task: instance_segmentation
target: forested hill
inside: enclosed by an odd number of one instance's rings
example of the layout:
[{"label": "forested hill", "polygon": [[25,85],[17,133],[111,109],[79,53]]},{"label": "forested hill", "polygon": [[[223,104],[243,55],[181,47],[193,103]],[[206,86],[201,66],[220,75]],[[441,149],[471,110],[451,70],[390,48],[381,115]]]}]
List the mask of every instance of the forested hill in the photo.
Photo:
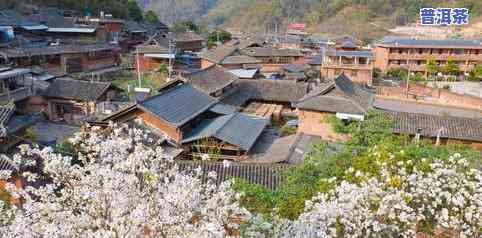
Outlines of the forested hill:
[{"label": "forested hill", "polygon": [[482,0],[476,0],[361,0],[267,0],[263,1],[251,0],[218,0],[216,6],[210,10],[204,18],[205,22],[262,32],[273,28],[272,23],[276,23],[282,26],[289,22],[298,21],[305,22],[313,31],[337,34],[344,33],[349,33],[368,38],[372,38],[386,30],[396,26],[416,21],[420,7],[465,7],[471,9],[471,17],[475,22],[478,16],[482,16]]},{"label": "forested hill", "polygon": [[112,13],[114,16],[126,18],[136,14],[132,9],[137,1],[144,11],[153,10],[159,15],[160,20],[168,24],[182,20],[194,20],[212,26],[219,26],[234,27],[253,32],[264,32],[274,29],[275,24],[279,30],[289,22],[305,22],[312,31],[336,34],[343,34],[348,33],[356,35],[362,38],[373,38],[381,34],[387,29],[415,21],[420,7],[465,7],[470,9],[472,22],[479,21],[482,14],[482,0],[261,0],[127,0],[1,0],[5,6],[12,5],[24,2],[40,5],[54,5],[81,11],[89,10],[95,15],[101,10]]}]

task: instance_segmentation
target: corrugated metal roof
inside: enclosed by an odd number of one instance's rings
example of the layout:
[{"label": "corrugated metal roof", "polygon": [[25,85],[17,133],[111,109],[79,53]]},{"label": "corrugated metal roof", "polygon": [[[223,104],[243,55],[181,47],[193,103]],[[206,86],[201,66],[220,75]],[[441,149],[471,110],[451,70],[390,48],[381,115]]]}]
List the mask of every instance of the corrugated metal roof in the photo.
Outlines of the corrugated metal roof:
[{"label": "corrugated metal roof", "polygon": [[1,72],[0,73],[0,80],[15,77],[26,74],[31,73],[31,70],[26,68],[17,68],[9,70]]},{"label": "corrugated metal roof", "polygon": [[253,116],[242,113],[236,113],[224,116],[213,119],[204,121],[201,125],[190,132],[183,141],[184,144],[205,138],[214,137],[230,144],[238,146],[244,150],[249,151],[266,126],[269,124],[268,120],[263,118]]},{"label": "corrugated metal roof", "polygon": [[63,33],[94,33],[96,30],[96,28],[50,28],[46,30],[48,31],[46,32]]},{"label": "corrugated metal roof", "polygon": [[142,108],[152,113],[161,119],[177,127],[184,124],[208,109],[218,101],[214,98],[209,96],[197,90],[192,85],[181,83],[172,88],[166,89],[166,91],[148,99],[139,105]]},{"label": "corrugated metal roof", "polygon": [[42,24],[38,25],[34,25],[22,26],[20,27],[28,31],[39,30],[46,30],[49,28],[45,25]]},{"label": "corrugated metal roof", "polygon": [[259,70],[260,69],[236,69],[234,70],[230,70],[229,72],[235,75],[239,78],[244,79],[250,79],[254,78],[256,74]]},{"label": "corrugated metal roof", "polygon": [[145,57],[151,58],[168,59],[175,59],[175,54],[144,54]]}]

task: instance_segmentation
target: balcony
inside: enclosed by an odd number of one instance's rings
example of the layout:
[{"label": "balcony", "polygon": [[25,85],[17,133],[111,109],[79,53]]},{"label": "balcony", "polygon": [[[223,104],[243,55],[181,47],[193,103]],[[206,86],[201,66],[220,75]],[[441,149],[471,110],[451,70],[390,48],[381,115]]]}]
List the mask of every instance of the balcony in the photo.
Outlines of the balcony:
[{"label": "balcony", "polygon": [[352,69],[367,70],[371,70],[373,69],[373,65],[371,64],[348,64],[330,63],[324,63],[322,66],[322,68],[326,68],[343,69]]},{"label": "balcony", "polygon": [[415,53],[390,53],[388,58],[390,59],[388,60],[426,60],[432,58],[436,60],[447,60],[450,58],[456,61],[478,61],[482,62],[482,54],[445,54],[447,53],[443,54],[434,53],[436,54],[425,53],[421,54]]},{"label": "balcony", "polygon": [[0,96],[0,103],[3,104],[13,99],[15,102],[23,100],[29,97],[30,96],[32,96],[32,92],[29,87],[22,87],[5,93],[1,93]]}]

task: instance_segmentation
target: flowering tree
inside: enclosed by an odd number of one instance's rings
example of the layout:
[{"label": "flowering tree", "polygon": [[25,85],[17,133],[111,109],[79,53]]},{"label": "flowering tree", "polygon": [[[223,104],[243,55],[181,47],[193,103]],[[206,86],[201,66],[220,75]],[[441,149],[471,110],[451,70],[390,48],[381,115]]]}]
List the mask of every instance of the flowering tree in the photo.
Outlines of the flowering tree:
[{"label": "flowering tree", "polygon": [[[189,172],[179,171],[171,159],[164,154],[159,142],[141,130],[124,126],[112,126],[105,130],[98,128],[87,128],[70,140],[76,152],[75,159],[57,154],[50,148],[41,149],[22,146],[20,153],[14,156],[13,161],[19,165],[32,164],[41,161],[41,173],[24,172],[23,176],[30,182],[39,186],[28,186],[23,189],[7,186],[7,190],[16,198],[22,198],[21,206],[8,208],[1,202],[0,237],[224,237],[237,234],[241,221],[249,220],[250,214],[236,203],[237,194],[230,189],[230,183],[224,183],[218,186],[212,181],[202,183],[199,177],[200,171]],[[3,170],[2,177],[8,177],[9,173]]]},{"label": "flowering tree", "polygon": [[[405,163],[401,163],[394,167],[387,164],[382,164],[382,171],[379,177],[368,176],[359,171],[350,170],[354,183],[342,181],[331,191],[327,193],[321,193],[313,199],[306,202],[305,210],[296,221],[281,220],[273,234],[278,237],[426,237],[430,236],[441,237],[482,237],[482,176],[479,170],[469,168],[466,160],[456,154],[444,162],[437,160],[427,163],[427,167],[422,169],[414,168],[410,160]],[[328,182],[334,183],[336,179],[332,179]]]}]

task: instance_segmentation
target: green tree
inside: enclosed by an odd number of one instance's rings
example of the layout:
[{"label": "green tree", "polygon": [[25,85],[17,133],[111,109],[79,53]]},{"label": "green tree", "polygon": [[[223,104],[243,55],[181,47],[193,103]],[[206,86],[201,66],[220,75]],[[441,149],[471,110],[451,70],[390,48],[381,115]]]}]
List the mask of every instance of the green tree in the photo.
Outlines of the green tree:
[{"label": "green tree", "polygon": [[404,68],[400,67],[396,68],[392,68],[387,71],[387,76],[398,79],[399,80],[406,80],[406,79],[408,75],[408,70]]},{"label": "green tree", "polygon": [[469,72],[468,79],[468,80],[473,81],[478,81],[482,80],[482,65],[475,65],[473,69]]},{"label": "green tree", "polygon": [[429,58],[427,61],[427,67],[426,65],[427,72],[429,77],[436,76],[439,71],[440,73],[440,68],[437,63],[435,59],[433,58]]},{"label": "green tree", "polygon": [[449,57],[447,61],[447,63],[443,68],[443,72],[448,75],[457,76],[460,72],[460,68],[453,59]]},{"label": "green tree", "polygon": [[176,32],[181,32],[194,31],[192,32],[200,33],[201,31],[201,29],[199,25],[198,26],[195,22],[188,20],[190,21],[183,21],[177,22],[171,27],[171,31]]},{"label": "green tree", "polygon": [[216,30],[209,33],[208,38],[208,43],[207,41],[208,47],[212,47],[216,45],[219,40],[220,43],[224,43],[232,39],[232,37],[231,33],[228,32],[223,30]]},{"label": "green tree", "polygon": [[140,22],[144,20],[143,14],[141,9],[138,4],[137,1],[133,0],[129,0],[127,3],[127,7],[129,16],[129,18],[135,21]]},{"label": "green tree", "polygon": [[144,17],[145,21],[153,23],[159,23],[160,21],[159,17],[158,16],[154,11],[150,10],[148,11],[147,11]]}]

